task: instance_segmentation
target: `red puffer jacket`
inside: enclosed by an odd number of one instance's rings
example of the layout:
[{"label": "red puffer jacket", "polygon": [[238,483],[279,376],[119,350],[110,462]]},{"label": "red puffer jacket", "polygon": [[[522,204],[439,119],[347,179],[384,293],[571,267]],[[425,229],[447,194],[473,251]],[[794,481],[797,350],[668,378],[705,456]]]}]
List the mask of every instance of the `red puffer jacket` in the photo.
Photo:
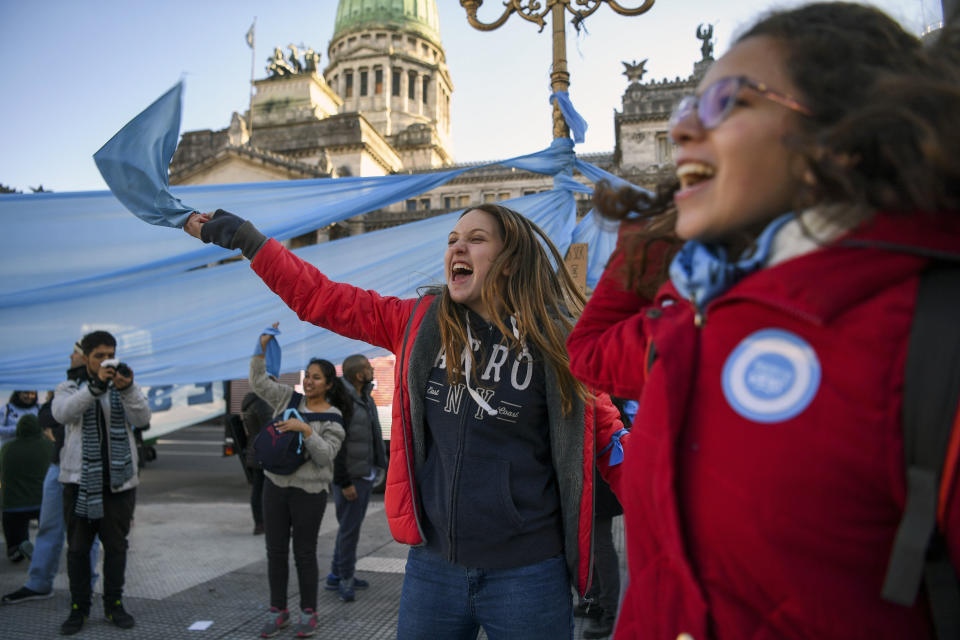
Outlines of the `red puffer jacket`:
[{"label": "red puffer jacket", "polygon": [[[960,261],[960,229],[931,229],[908,217],[878,216],[856,232],[832,244],[749,275],[707,305],[698,328],[694,308],[667,283],[651,302],[623,290],[617,264],[611,265],[567,342],[574,374],[589,384],[640,403],[616,490],[625,511],[630,581],[616,626],[615,638],[672,639],[685,632],[697,640],[709,638],[923,638],[931,634],[924,596],[911,608],[886,603],[880,596],[888,558],[905,503],[901,411],[906,353],[919,276],[932,254]],[[960,504],[955,475],[946,480],[946,512],[941,522],[955,568],[960,565]]]},{"label": "red puffer jacket", "polygon": [[[264,281],[301,319],[348,337],[390,350],[397,355],[390,458],[385,503],[391,533],[398,542],[417,546],[424,542],[420,519],[420,506],[414,474],[418,464],[415,452],[424,450],[423,402],[427,378],[439,351],[439,334],[432,305],[435,296],[424,296],[421,300],[387,297],[346,284],[332,282],[313,266],[304,262],[271,239],[257,253],[250,266]],[[618,412],[606,395],[598,395],[596,399],[579,406],[572,417],[562,417],[557,406],[550,411],[551,434],[563,434],[579,442],[553,448],[554,467],[560,491],[564,525],[565,554],[573,583],[582,594],[586,591],[590,578],[591,543],[593,504],[593,470],[596,451],[602,449],[621,428]],[[548,394],[555,376],[548,371]],[[619,469],[617,465],[608,473],[615,479]],[[606,454],[601,459],[605,471]]]}]

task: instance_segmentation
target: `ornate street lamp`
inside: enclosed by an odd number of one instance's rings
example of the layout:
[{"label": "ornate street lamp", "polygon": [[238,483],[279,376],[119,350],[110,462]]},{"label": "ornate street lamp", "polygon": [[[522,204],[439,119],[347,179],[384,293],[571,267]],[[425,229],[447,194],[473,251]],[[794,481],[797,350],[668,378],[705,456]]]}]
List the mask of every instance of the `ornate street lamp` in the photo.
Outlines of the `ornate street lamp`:
[{"label": "ornate street lamp", "polygon": [[[623,7],[615,0],[502,0],[505,7],[502,16],[490,23],[483,23],[477,17],[477,12],[484,0],[460,0],[461,6],[466,10],[468,22],[475,28],[482,31],[491,31],[501,27],[514,12],[521,17],[538,25],[541,32],[546,24],[545,16],[552,13],[553,43],[553,63],[551,75],[551,88],[554,93],[568,90],[570,81],[566,63],[565,27],[564,23],[565,11],[569,11],[574,16],[573,21],[576,26],[605,3],[619,14],[629,16],[641,15],[653,6],[655,0],[644,0],[641,6],[634,8]],[[553,138],[569,137],[569,129],[562,115],[558,103],[554,99],[553,112]]]}]

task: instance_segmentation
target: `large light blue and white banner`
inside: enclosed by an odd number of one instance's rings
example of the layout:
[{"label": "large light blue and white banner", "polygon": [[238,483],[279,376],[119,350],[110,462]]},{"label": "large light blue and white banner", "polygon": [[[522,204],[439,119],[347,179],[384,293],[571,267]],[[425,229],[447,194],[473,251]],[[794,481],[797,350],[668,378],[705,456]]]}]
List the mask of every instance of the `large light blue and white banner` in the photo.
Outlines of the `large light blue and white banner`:
[{"label": "large light blue and white banner", "polygon": [[[138,384],[158,387],[246,377],[251,343],[263,328],[279,321],[283,330],[283,372],[300,370],[313,356],[339,362],[349,354],[383,355],[382,351],[300,321],[257,277],[245,262],[222,262],[237,254],[212,245],[205,245],[176,228],[155,224],[179,224],[183,205],[203,212],[223,208],[251,221],[266,235],[283,240],[418,196],[485,164],[429,173],[168,188],[165,168],[179,124],[179,92],[170,92],[150,108],[160,105],[156,122],[136,118],[97,155],[120,198],[109,192],[49,193],[0,196],[0,217],[5,241],[0,260],[0,387],[48,389],[63,380],[66,356],[79,337],[96,328],[111,331],[118,340],[117,356],[133,368]],[[443,259],[447,235],[462,210],[438,217],[296,250],[297,254],[331,278],[389,295],[413,298],[421,286],[443,284]],[[592,187],[574,179],[574,170],[592,183],[605,178],[617,186],[622,180],[576,158],[573,141],[563,137],[540,152],[491,163],[554,177],[552,190],[503,202],[539,224],[563,255],[572,242],[588,243],[587,284],[594,287],[614,246],[617,229],[601,227],[590,214],[577,224],[575,193],[592,192]],[[121,200],[138,215],[152,212],[151,202],[161,201],[170,220],[147,224],[130,214]],[[154,175],[149,190],[129,176],[149,169]],[[144,121],[156,140],[142,158]],[[123,144],[132,132],[135,144]]]}]

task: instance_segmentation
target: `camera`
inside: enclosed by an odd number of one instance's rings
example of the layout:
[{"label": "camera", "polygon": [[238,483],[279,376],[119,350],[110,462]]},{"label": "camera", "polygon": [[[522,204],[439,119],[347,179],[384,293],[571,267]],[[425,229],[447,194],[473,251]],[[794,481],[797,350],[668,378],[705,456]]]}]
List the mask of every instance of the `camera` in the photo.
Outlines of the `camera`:
[{"label": "camera", "polygon": [[132,371],[128,365],[117,358],[113,358],[102,361],[100,366],[114,368],[119,375],[126,377],[132,377]]}]

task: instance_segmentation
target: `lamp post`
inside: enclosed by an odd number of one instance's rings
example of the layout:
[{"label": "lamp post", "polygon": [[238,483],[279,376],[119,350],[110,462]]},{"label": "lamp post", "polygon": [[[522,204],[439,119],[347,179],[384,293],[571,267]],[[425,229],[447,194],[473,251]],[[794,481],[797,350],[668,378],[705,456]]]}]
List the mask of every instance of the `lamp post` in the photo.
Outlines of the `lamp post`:
[{"label": "lamp post", "polygon": [[[573,15],[573,22],[577,25],[594,12],[602,5],[606,4],[617,13],[627,16],[634,16],[643,14],[653,6],[655,0],[644,0],[641,6],[634,8],[623,7],[615,0],[503,0],[505,8],[501,16],[491,23],[483,23],[477,17],[477,12],[484,0],[460,0],[461,6],[465,9],[469,24],[480,31],[492,31],[502,26],[513,13],[539,26],[541,32],[546,25],[546,15],[551,14],[553,34],[553,62],[551,76],[551,92],[567,91],[571,80],[567,70],[564,16],[567,10]],[[553,100],[553,138],[569,137],[569,129],[560,110],[558,102]]]}]

